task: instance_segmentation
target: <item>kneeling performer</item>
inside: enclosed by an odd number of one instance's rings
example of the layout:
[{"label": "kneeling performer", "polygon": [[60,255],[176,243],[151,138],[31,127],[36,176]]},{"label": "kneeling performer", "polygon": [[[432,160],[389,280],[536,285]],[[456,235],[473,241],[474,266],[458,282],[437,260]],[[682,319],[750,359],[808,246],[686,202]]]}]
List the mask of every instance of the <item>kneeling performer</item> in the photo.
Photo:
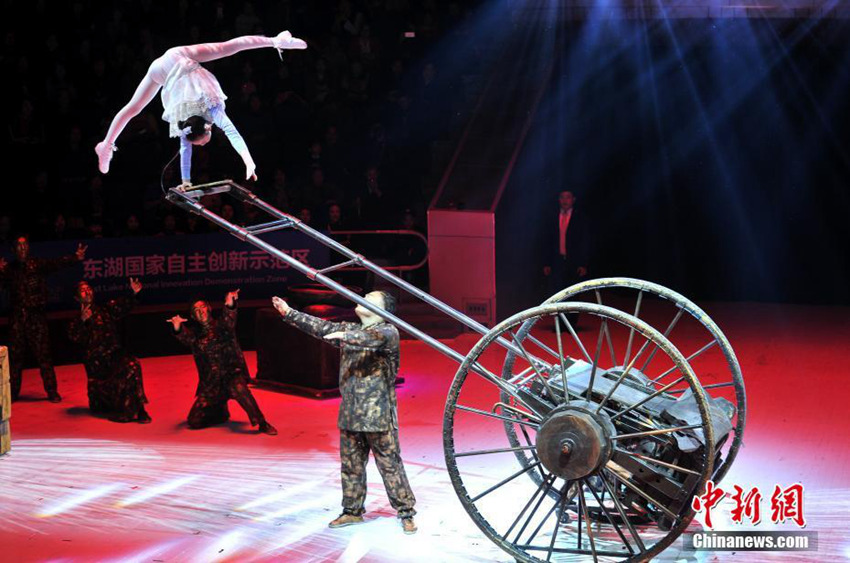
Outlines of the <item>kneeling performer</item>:
[{"label": "kneeling performer", "polygon": [[89,284],[83,281],[78,284],[76,297],[81,306],[80,316],[72,321],[69,330],[69,336],[72,341],[83,346],[85,355],[84,364],[88,382],[88,393],[90,408],[93,413],[104,413],[112,422],[129,422],[150,423],[151,419],[144,406],[147,401],[143,386],[141,365],[138,360],[127,352],[120,341],[117,322],[130,313],[136,302],[135,296],[141,291],[142,285],[138,279],[129,278],[133,296],[111,300],[105,305],[94,304],[94,292]]},{"label": "kneeling performer", "polygon": [[[362,324],[331,322],[294,310],[282,298],[274,297],[273,304],[286,322],[313,336],[324,339],[341,348],[340,381],[339,385],[342,398],[338,420],[340,435],[341,478],[343,491],[343,513],[328,525],[333,528],[362,523],[367,482],[366,467],[371,449],[384,483],[392,507],[397,510],[404,532],[410,534],[417,531],[413,518],[415,499],[407,478],[400,453],[395,382],[399,366],[399,336],[397,328],[366,308],[358,305],[355,311]],[[366,295],[365,299],[379,308],[391,313],[395,312],[395,299],[386,292],[376,291]]]},{"label": "kneeling performer", "polygon": [[167,321],[173,325],[173,333],[180,342],[191,348],[199,376],[196,398],[188,416],[188,428],[198,429],[229,421],[228,400],[235,399],[246,412],[252,426],[259,426],[259,432],[276,436],[277,430],[267,422],[248,386],[249,372],[235,334],[237,314],[236,306],[239,290],[227,293],[223,313],[219,319],[213,319],[211,307],[205,301],[199,300],[192,305],[191,316],[198,323],[197,327],[182,327],[187,320],[178,314]]}]

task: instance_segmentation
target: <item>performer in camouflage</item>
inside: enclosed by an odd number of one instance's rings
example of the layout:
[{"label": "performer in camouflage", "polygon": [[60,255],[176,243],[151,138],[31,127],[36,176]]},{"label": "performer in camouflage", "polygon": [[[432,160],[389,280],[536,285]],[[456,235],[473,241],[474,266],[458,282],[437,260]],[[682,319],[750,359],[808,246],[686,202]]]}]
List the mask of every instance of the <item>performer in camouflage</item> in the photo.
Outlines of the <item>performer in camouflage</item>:
[{"label": "performer in camouflage", "polygon": [[51,357],[47,318],[45,310],[48,296],[46,278],[49,274],[82,261],[85,256],[86,246],[79,245],[75,254],[55,259],[35,258],[31,256],[28,237],[20,236],[15,241],[14,247],[16,260],[9,265],[0,257],[0,284],[8,289],[11,303],[9,361],[12,401],[17,400],[21,390],[23,363],[22,359],[28,347],[32,352],[39,366],[44,388],[51,402],[61,402],[61,397],[58,392],[56,378]]},{"label": "performer in camouflage", "polygon": [[81,303],[80,316],[73,320],[69,328],[69,338],[84,347],[84,364],[88,381],[88,393],[91,412],[107,414],[110,421],[117,422],[129,422],[150,423],[151,419],[143,405],[148,402],[144,392],[141,366],[138,360],[127,352],[119,338],[118,321],[130,313],[136,303],[136,296],[143,288],[138,279],[129,278],[133,296],[110,300],[106,305],[94,304],[94,292],[87,282],[79,282],[77,289],[77,300]]},{"label": "performer in camouflage", "polygon": [[180,342],[191,348],[199,376],[196,398],[188,416],[188,426],[194,430],[229,421],[228,400],[235,399],[246,412],[252,426],[258,426],[261,433],[276,435],[277,431],[265,418],[247,385],[249,374],[243,353],[236,338],[237,303],[239,290],[227,293],[223,311],[220,319],[213,318],[211,307],[205,301],[199,300],[192,304],[191,316],[197,323],[196,327],[182,327],[188,320],[177,314],[167,321],[173,325],[173,333]]},{"label": "performer in camouflage", "polygon": [[[413,519],[415,499],[407,478],[400,453],[395,382],[399,366],[399,336],[397,328],[361,305],[354,309],[362,324],[331,322],[294,310],[282,299],[275,297],[272,302],[286,322],[317,338],[321,338],[341,348],[340,389],[342,399],[338,419],[340,435],[341,478],[343,493],[343,513],[328,525],[333,528],[362,523],[366,493],[366,468],[369,452],[373,453],[391,504],[397,511],[405,533],[414,533],[417,529]],[[395,309],[395,298],[384,292],[376,291],[366,295],[365,299],[377,307],[392,313]]]}]

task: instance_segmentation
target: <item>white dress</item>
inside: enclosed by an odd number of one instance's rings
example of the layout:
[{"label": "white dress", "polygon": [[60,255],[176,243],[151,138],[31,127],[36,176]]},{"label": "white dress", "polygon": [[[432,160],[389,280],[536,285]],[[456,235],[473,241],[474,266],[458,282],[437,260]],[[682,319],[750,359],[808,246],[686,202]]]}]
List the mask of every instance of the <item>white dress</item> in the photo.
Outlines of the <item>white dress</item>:
[{"label": "white dress", "polygon": [[224,107],[224,103],[227,98],[214,75],[185,54],[186,47],[176,47],[168,50],[151,64],[148,75],[161,87],[161,97],[164,110],[162,117],[169,125],[169,136],[178,138],[182,133],[177,123],[195,115],[204,117],[208,122],[212,122],[211,109],[218,106]]}]

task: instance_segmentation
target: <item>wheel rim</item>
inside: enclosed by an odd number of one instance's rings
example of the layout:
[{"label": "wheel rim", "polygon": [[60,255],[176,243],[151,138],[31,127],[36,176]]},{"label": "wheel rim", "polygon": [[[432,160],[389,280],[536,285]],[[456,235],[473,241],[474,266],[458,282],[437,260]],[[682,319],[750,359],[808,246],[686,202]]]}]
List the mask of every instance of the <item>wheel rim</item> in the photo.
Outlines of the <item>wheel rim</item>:
[{"label": "wheel rim", "polygon": [[[587,557],[645,560],[660,552],[682,533],[694,516],[689,504],[693,494],[702,490],[712,471],[712,458],[704,446],[688,457],[690,467],[667,463],[640,453],[643,442],[675,442],[686,434],[703,437],[704,443],[715,444],[706,397],[685,358],[662,334],[642,321],[610,307],[570,302],[546,304],[515,315],[488,332],[468,354],[451,385],[444,416],[444,450],[451,481],[465,509],[486,535],[508,553],[522,561],[568,560]],[[633,330],[671,361],[680,375],[676,384],[689,388],[694,414],[689,425],[648,417],[653,432],[648,436],[642,418],[660,406],[676,403],[668,393],[640,394],[636,385],[621,382],[615,386],[612,374],[603,375],[600,368],[594,375],[606,379],[610,394],[588,393],[589,397],[576,397],[576,378],[567,383],[571,400],[563,401],[564,377],[559,366],[537,361],[534,382],[523,387],[486,369],[499,337],[509,337],[516,345],[515,330],[526,322],[573,312],[590,315],[607,325]],[[499,428],[503,424],[528,428],[534,435],[531,444],[519,446],[535,460],[517,471],[508,454],[517,452],[510,442],[494,448],[507,437]],[[633,524],[640,508],[647,513],[647,525]],[[490,430],[464,428],[470,420],[474,427],[489,425]],[[573,514],[573,522],[564,523],[564,514]],[[501,400],[504,394],[511,396],[512,404]],[[632,397],[644,397],[645,402],[632,401]],[[532,359],[527,349],[522,356]],[[479,387],[490,390],[483,395]]]}]

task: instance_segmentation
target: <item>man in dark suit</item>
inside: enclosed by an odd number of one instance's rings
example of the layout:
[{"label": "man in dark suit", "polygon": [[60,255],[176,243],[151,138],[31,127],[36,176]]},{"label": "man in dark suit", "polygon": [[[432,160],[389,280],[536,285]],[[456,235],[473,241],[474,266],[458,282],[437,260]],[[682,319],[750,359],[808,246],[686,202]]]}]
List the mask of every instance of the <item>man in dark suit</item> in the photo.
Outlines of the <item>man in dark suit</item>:
[{"label": "man in dark suit", "polygon": [[569,191],[562,191],[559,195],[559,210],[557,216],[552,216],[547,227],[547,236],[546,243],[547,255],[544,262],[543,274],[546,278],[547,297],[585,279],[587,275],[588,251],[588,239],[585,219],[582,213],[574,208],[576,199],[573,193]]}]

